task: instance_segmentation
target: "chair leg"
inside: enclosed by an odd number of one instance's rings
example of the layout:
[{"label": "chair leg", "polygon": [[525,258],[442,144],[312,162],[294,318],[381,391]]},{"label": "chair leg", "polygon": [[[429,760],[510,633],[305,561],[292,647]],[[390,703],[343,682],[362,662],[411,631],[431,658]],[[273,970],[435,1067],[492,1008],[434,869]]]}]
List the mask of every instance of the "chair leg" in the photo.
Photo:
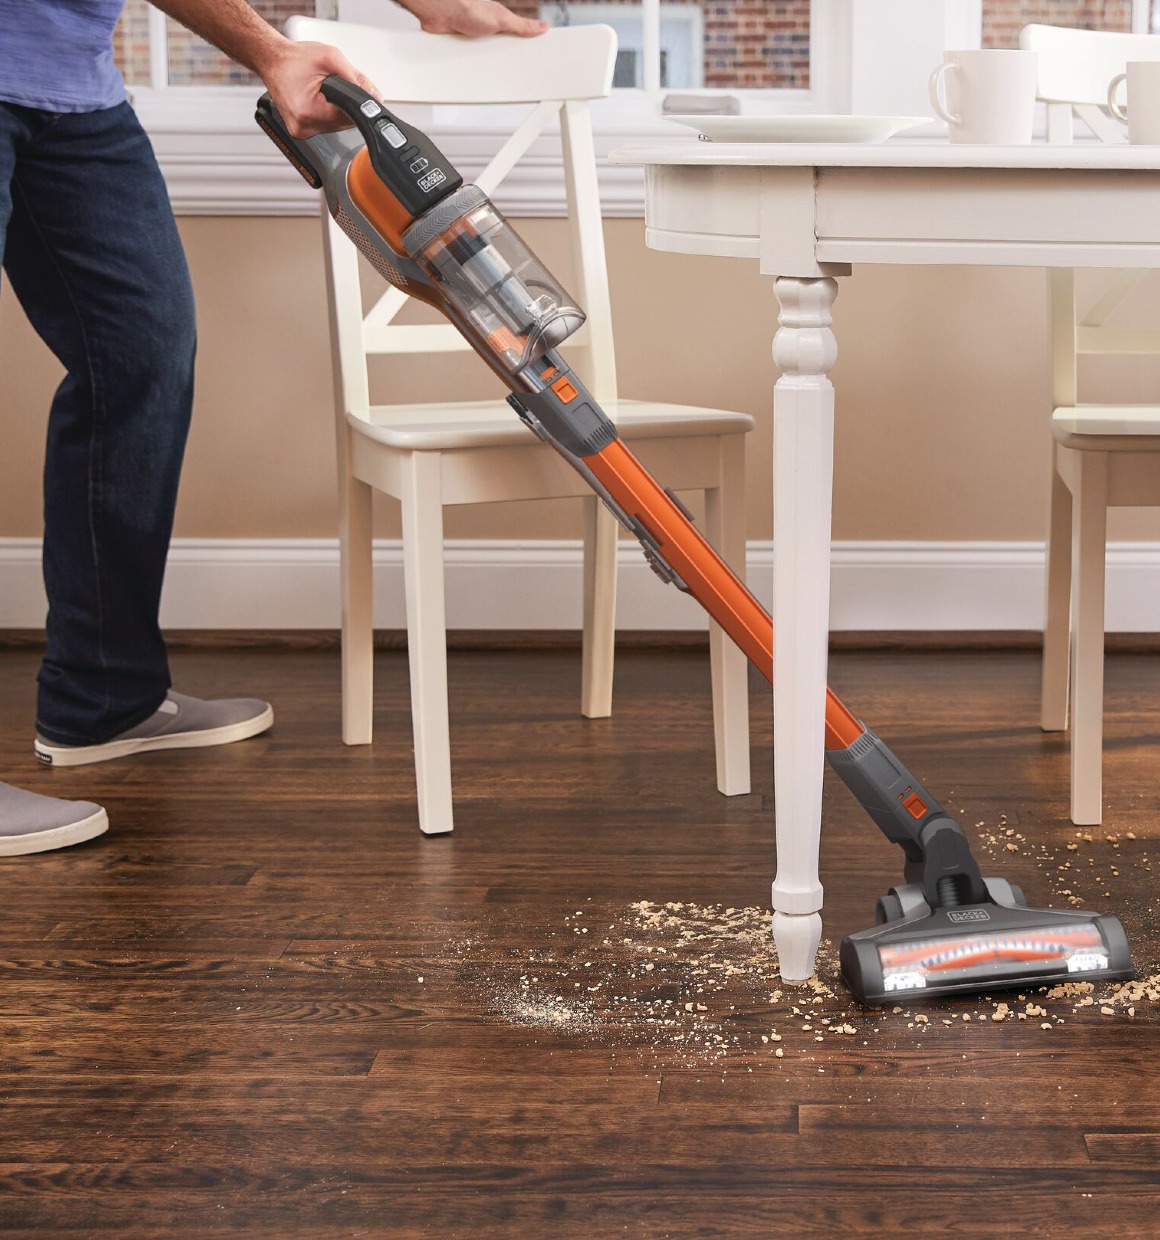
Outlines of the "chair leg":
[{"label": "chair leg", "polygon": [[598,500],[585,498],[584,503],[584,563],[581,714],[587,718],[603,718],[611,715],[613,682],[615,635],[616,573],[618,527],[615,519]]},{"label": "chair leg", "polygon": [[1058,471],[1059,445],[1052,441],[1052,469],[1048,537],[1046,551],[1045,623],[1044,628],[1041,691],[1041,729],[1048,732],[1067,730],[1068,702],[1072,534],[1073,506],[1071,493]]},{"label": "chair leg", "polygon": [[1102,821],[1102,764],[1107,473],[1107,454],[1083,451],[1079,456],[1074,504],[1071,642],[1071,816],[1075,825],[1095,825]]},{"label": "chair leg", "polygon": [[[748,682],[748,659],[716,623],[710,621],[710,656],[718,790],[727,796],[748,794],[751,790]],[[744,581],[746,574],[744,439],[738,436],[722,436],[720,441],[722,464],[719,488],[706,489],[706,538]]]},{"label": "chair leg", "polygon": [[453,829],[453,814],[448,714],[442,499],[439,454],[415,452],[409,456],[401,500],[409,667],[416,779],[420,831],[426,834],[447,833]]},{"label": "chair leg", "polygon": [[341,681],[342,703],[342,739],[346,745],[370,744],[373,730],[373,625],[372,610],[373,588],[372,488],[353,476],[347,467],[348,453],[342,453],[340,464]]}]

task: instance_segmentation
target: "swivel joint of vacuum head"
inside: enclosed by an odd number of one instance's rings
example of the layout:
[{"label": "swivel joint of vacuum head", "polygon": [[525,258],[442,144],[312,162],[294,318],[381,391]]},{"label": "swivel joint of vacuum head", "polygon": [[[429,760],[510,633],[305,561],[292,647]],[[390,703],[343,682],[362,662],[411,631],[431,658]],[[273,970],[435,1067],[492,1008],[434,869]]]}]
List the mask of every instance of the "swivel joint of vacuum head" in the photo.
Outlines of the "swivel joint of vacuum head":
[{"label": "swivel joint of vacuum head", "polygon": [[985,884],[962,830],[944,811],[926,820],[918,833],[921,855],[915,859],[908,859],[903,872],[907,882],[920,886],[929,907],[951,907],[981,902],[987,898]]},{"label": "swivel joint of vacuum head", "polygon": [[944,904],[964,904],[985,899],[985,885],[960,827],[871,729],[867,729],[845,750],[828,750],[826,755],[831,765],[887,837],[902,848],[906,856],[905,876],[908,883],[920,885],[931,909]]}]

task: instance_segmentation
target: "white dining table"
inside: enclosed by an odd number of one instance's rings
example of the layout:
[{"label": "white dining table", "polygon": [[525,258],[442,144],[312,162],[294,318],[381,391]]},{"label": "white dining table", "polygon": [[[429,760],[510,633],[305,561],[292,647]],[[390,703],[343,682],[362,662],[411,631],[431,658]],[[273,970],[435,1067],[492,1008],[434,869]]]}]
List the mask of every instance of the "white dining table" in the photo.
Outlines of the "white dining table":
[{"label": "white dining table", "polygon": [[773,393],[774,794],[777,859],[772,891],[773,929],[784,982],[804,982],[813,970],[822,930],[823,892],[819,872],[828,629],[835,390],[828,376],[839,354],[831,314],[840,281],[857,263],[1131,268],[1160,266],[1160,147],[1086,143],[1000,147],[958,145],[933,140],[897,139],[878,144],[661,142],[613,151],[609,162],[644,166],[646,243],[659,251],[752,259],[773,282],[780,311],[771,349],[779,374]]}]

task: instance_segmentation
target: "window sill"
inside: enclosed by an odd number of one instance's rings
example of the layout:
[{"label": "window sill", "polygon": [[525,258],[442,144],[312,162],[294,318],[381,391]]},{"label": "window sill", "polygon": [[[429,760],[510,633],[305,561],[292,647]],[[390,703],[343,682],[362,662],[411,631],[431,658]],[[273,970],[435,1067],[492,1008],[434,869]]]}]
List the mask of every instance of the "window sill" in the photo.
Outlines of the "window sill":
[{"label": "window sill", "polygon": [[[305,216],[317,213],[317,194],[308,188],[252,120],[257,91],[249,87],[175,87],[161,91],[133,89],[133,104],[152,141],[178,215]],[[603,215],[610,217],[642,217],[644,209],[644,170],[627,165],[609,166],[604,159],[611,150],[637,144],[665,142],[684,146],[698,141],[693,131],[667,122],[642,94],[598,104],[593,109]],[[424,128],[468,181],[477,174],[527,111],[523,108],[493,109],[486,116],[467,108],[432,107],[399,110]],[[513,216],[559,217],[565,214],[564,178],[558,145],[551,135],[540,139],[494,195],[502,211]],[[802,112],[819,109],[805,94],[762,98],[757,105],[764,111]],[[1076,121],[1075,141],[1094,140],[1085,125]],[[1036,125],[1036,140],[1045,139],[1043,109]],[[746,99],[745,110],[756,105]]]},{"label": "window sill", "polygon": [[[175,87],[160,91],[133,87],[132,103],[153,144],[178,215],[311,215],[317,212],[317,194],[308,188],[252,120],[257,89],[246,87]],[[593,108],[603,214],[614,218],[643,216],[644,182],[642,169],[608,166],[603,158],[613,149],[636,142],[687,144],[698,141],[692,131],[669,124],[643,96]],[[468,181],[477,174],[526,112],[526,108],[494,109],[485,117],[467,108],[399,109],[426,130]],[[564,216],[565,210],[563,169],[556,140],[547,136],[536,143],[494,196],[501,209],[512,216]],[[793,95],[777,101],[785,111],[806,111],[811,103],[806,95]]]}]

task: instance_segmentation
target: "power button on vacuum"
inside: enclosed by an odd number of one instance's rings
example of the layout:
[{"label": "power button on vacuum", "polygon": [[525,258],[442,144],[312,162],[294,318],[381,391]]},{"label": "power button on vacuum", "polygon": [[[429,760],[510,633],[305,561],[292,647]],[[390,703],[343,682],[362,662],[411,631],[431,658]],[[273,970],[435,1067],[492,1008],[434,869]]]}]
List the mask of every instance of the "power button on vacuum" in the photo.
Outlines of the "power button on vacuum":
[{"label": "power button on vacuum", "polygon": [[379,124],[379,131],[391,147],[397,149],[403,147],[408,141],[400,129],[395,124],[388,122]]}]

